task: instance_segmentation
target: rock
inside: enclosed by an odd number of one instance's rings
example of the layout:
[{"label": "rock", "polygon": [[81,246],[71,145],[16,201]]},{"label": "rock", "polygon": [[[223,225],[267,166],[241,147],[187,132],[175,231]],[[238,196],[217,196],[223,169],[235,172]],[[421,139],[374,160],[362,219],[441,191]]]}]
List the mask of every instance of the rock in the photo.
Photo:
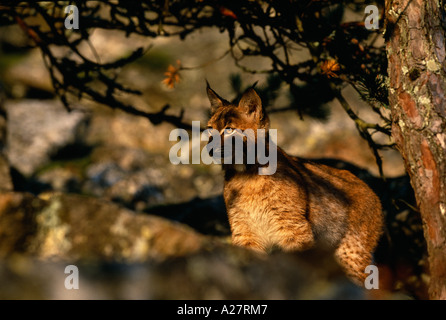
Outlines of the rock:
[{"label": "rock", "polygon": [[106,260],[134,262],[150,259],[164,259],[170,256],[176,256],[196,251],[202,246],[205,238],[186,226],[174,223],[160,217],[138,214],[112,203],[85,196],[57,194],[49,196],[48,200],[44,200],[25,193],[5,193],[0,195],[0,257],[6,257],[14,253],[25,253],[39,258]]},{"label": "rock", "polygon": [[37,175],[37,179],[40,184],[40,189],[35,193],[39,193],[47,191],[52,191],[70,193],[80,193],[81,189],[82,181],[82,174],[71,168],[67,167],[59,167],[55,166],[45,170]]},{"label": "rock", "polygon": [[[349,282],[331,253],[315,249],[300,253],[275,252],[265,255],[244,248],[236,247],[225,241],[225,237],[205,236],[184,225],[160,217],[133,212],[110,202],[90,197],[66,194],[43,194],[39,198],[27,193],[7,192],[0,195],[0,299],[365,299],[378,296]],[[79,273],[79,290],[67,290],[64,286],[67,275],[65,268],[69,265],[74,265]],[[388,298],[388,292],[382,291],[378,298]]]},{"label": "rock", "polygon": [[89,179],[85,182],[84,191],[122,204],[129,208],[141,211],[151,206],[163,203],[164,199],[163,192],[163,188],[166,184],[165,177],[160,174],[160,170],[156,168],[150,168],[130,170],[126,170],[113,162],[107,162],[103,163],[96,163],[89,166],[86,174]]},{"label": "rock", "polygon": [[85,179],[82,183],[82,193],[93,195],[117,202],[132,210],[141,211],[147,211],[154,206],[176,204],[187,202],[197,197],[208,198],[221,194],[223,186],[223,177],[220,167],[213,171],[196,165],[172,165],[165,154],[150,153],[144,150],[125,147],[117,147],[104,146],[96,148],[92,153],[91,162],[87,166],[84,175]]},{"label": "rock", "polygon": [[[179,299],[203,299],[207,298],[236,299],[270,299],[353,298],[363,297],[363,291],[348,280],[334,261],[333,256],[318,252],[309,252],[302,254],[275,253],[269,256],[227,244],[217,238],[203,236],[187,226],[154,216],[135,213],[110,202],[84,196],[61,194],[48,194],[38,198],[26,193],[11,192],[0,194],[0,280],[2,284],[0,299],[30,298],[35,299],[88,298]],[[82,291],[70,291],[63,289],[66,265],[76,265],[79,270]]]},{"label": "rock", "polygon": [[64,108],[61,103],[50,100],[23,100],[19,102],[8,100],[5,104],[8,119],[7,134],[7,142],[6,153],[11,166],[15,167],[20,173],[26,176],[32,175],[38,168],[47,163],[52,156],[68,145],[79,143],[83,138],[88,122],[88,117],[85,113],[78,111],[67,112]]},{"label": "rock", "polygon": [[[367,299],[367,291],[356,286],[347,280],[332,259],[317,252],[309,252],[305,254],[293,254],[277,253],[269,257],[265,257],[248,250],[227,245],[217,245],[192,254],[157,262],[132,263],[69,261],[63,263],[45,260],[39,260],[23,255],[15,255],[6,260],[0,260],[0,280],[2,284],[0,299],[167,299],[337,299]],[[79,290],[67,290],[64,285],[68,274],[63,273],[68,265],[76,266],[79,277]]]},{"label": "rock", "polygon": [[354,285],[345,277],[331,254],[317,250],[300,253],[287,253],[277,252],[267,256],[255,254],[251,251],[229,245],[215,248],[206,252],[201,251],[190,256],[177,258],[173,263],[162,262],[156,270],[156,277],[152,277],[153,299],[233,299],[237,300],[252,299],[358,299],[366,297],[365,290]]}]

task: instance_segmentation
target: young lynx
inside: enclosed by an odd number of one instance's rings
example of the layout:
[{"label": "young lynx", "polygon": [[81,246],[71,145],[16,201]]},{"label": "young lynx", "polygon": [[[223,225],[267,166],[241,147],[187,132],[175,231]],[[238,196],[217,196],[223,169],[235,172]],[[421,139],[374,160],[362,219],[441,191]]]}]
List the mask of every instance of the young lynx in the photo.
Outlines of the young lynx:
[{"label": "young lynx", "polygon": [[[274,174],[259,174],[260,163],[227,164],[223,163],[225,177],[224,197],[231,229],[233,244],[265,252],[277,247],[287,251],[299,251],[318,246],[333,250],[337,260],[351,279],[357,283],[362,285],[366,276],[365,271],[366,266],[372,263],[372,253],[376,246],[382,231],[383,221],[380,200],[368,186],[350,172],[314,163],[288,155],[275,145],[269,147],[277,148],[277,166]],[[269,119],[263,110],[261,101],[254,89],[248,89],[243,95],[238,105],[231,104],[215,93],[208,85],[207,91],[213,113],[207,127],[218,130],[221,135],[221,143],[224,147],[225,134],[236,129],[244,130],[252,129],[257,137],[257,129],[269,129]]]}]

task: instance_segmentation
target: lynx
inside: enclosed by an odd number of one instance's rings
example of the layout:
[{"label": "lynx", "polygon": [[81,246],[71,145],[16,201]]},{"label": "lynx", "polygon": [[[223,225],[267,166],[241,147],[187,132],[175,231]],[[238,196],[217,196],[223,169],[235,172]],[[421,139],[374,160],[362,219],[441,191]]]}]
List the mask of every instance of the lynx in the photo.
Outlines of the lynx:
[{"label": "lynx", "polygon": [[[372,263],[372,255],[382,232],[383,220],[380,200],[365,183],[348,171],[334,168],[291,156],[275,145],[277,149],[277,169],[273,175],[258,175],[258,170],[262,165],[258,163],[228,164],[223,162],[224,178],[224,198],[231,230],[233,244],[268,253],[271,249],[278,248],[285,251],[301,251],[315,247],[321,247],[332,251],[340,265],[348,276],[359,285],[363,285],[366,277],[365,268]],[[269,119],[262,106],[261,99],[252,87],[242,95],[238,105],[232,104],[219,96],[208,84],[207,92],[211,105],[211,117],[207,126],[221,133],[221,143],[224,148],[225,134],[236,129],[245,130],[269,129]]]}]

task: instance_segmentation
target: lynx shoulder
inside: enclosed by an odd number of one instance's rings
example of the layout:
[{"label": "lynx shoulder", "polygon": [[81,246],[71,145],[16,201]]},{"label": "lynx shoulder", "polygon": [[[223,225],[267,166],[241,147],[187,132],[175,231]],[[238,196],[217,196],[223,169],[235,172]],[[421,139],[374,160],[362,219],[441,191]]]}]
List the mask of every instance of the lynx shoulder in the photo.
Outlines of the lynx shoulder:
[{"label": "lynx shoulder", "polygon": [[[250,248],[258,251],[267,252],[272,248],[280,248],[287,251],[299,251],[318,246],[333,250],[335,257],[348,275],[359,284],[363,284],[366,276],[365,268],[372,263],[372,254],[382,233],[383,221],[380,200],[366,184],[350,172],[315,163],[290,156],[276,145],[266,144],[267,152],[277,151],[276,168],[274,174],[260,175],[258,169],[264,165],[258,162],[237,164],[224,162],[223,167],[225,177],[224,197],[232,234],[232,244]],[[207,125],[221,133],[221,145],[225,148],[233,148],[232,144],[225,146],[225,131],[252,129],[257,140],[257,129],[269,130],[269,119],[262,106],[261,100],[254,89],[248,89],[243,95],[238,104],[232,104],[219,96],[208,85],[207,92],[213,113]]]}]

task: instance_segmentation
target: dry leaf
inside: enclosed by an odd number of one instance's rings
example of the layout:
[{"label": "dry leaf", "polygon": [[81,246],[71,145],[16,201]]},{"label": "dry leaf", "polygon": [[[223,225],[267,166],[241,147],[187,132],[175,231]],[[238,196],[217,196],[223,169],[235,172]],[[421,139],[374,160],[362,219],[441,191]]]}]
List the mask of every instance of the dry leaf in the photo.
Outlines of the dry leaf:
[{"label": "dry leaf", "polygon": [[161,82],[164,84],[169,88],[172,89],[175,87],[175,84],[180,82],[180,77],[179,72],[181,65],[181,61],[177,59],[177,67],[172,66],[174,65],[169,65],[167,71],[163,74],[167,77]]},{"label": "dry leaf", "polygon": [[223,15],[234,19],[237,20],[237,16],[236,15],[233,11],[222,6],[220,8],[220,13]]},{"label": "dry leaf", "polygon": [[321,66],[322,73],[326,75],[327,75],[328,78],[337,77],[339,76],[334,72],[341,70],[340,69],[340,67],[336,60],[332,59],[330,60],[324,61]]}]

